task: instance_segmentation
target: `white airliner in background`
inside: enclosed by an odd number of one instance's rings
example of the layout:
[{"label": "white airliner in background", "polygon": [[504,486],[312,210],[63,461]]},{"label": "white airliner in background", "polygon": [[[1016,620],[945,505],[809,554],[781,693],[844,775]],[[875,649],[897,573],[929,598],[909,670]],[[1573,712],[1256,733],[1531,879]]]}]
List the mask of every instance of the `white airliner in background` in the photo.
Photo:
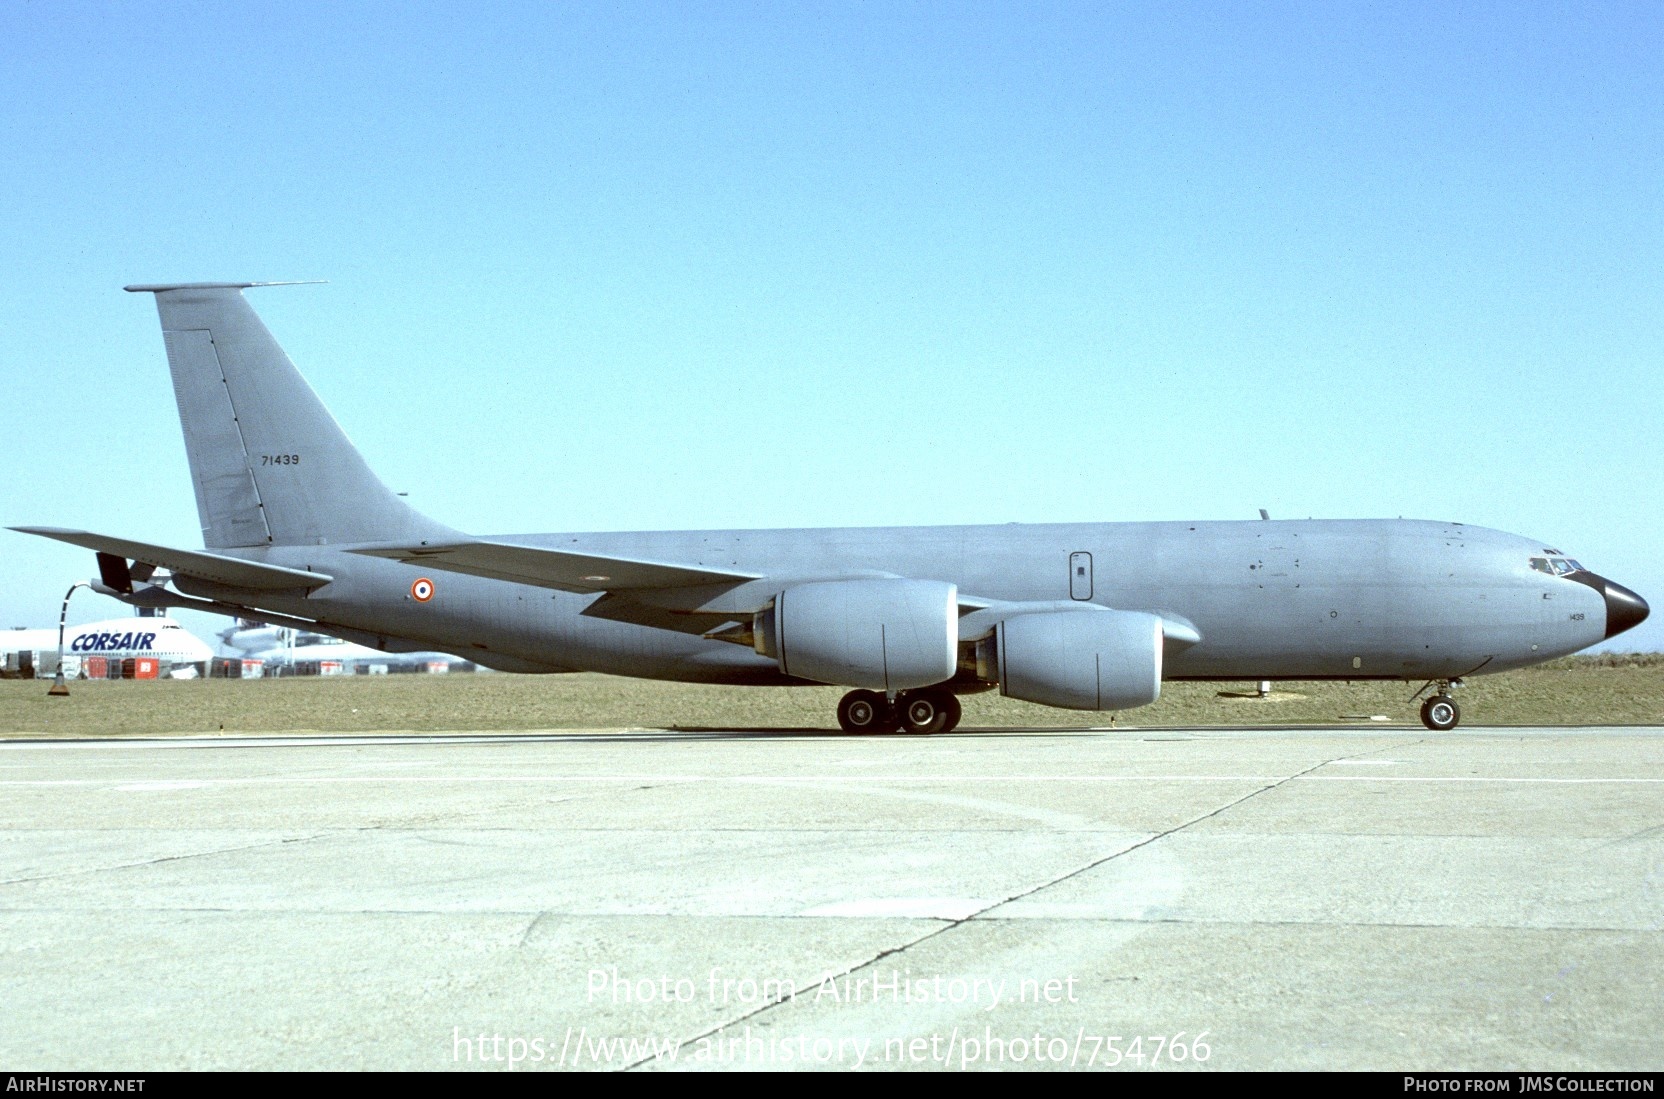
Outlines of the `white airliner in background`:
[{"label": "white airliner in background", "polygon": [[338,663],[343,671],[354,671],[360,666],[403,669],[410,668],[426,671],[443,670],[473,665],[453,655],[439,652],[390,653],[356,644],[325,634],[266,624],[257,620],[239,619],[236,625],[218,634],[223,644],[246,660],[259,660],[268,668],[330,662]]},{"label": "white airliner in background", "polygon": [[[150,657],[171,663],[177,669],[191,665],[198,674],[205,674],[214,652],[208,645],[187,631],[174,619],[161,616],[143,616],[107,620],[66,627],[64,634],[64,657],[71,658],[103,657],[116,660]],[[34,669],[55,670],[60,631],[56,627],[47,629],[13,629],[0,632],[0,653],[9,672],[21,672],[21,661],[16,658],[25,653],[31,654],[28,663]]]}]

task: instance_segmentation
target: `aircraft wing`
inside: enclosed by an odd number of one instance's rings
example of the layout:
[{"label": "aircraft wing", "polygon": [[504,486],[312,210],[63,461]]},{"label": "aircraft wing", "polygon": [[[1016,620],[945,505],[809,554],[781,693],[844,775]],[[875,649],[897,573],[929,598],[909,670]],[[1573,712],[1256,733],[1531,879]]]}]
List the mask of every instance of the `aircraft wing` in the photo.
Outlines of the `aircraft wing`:
[{"label": "aircraft wing", "polygon": [[285,590],[322,587],[333,579],[330,575],[249,561],[204,551],[179,549],[117,538],[79,530],[51,527],[13,527],[16,531],[42,536],[90,549],[98,553],[132,560],[168,569],[173,573],[235,587],[262,590]]},{"label": "aircraft wing", "polygon": [[[360,546],[351,552],[424,567],[583,594],[603,594],[583,614],[678,632],[707,634],[728,623],[743,622],[772,598],[776,588],[804,582],[891,576],[864,570],[841,571],[835,575],[777,575],[585,553],[485,540],[441,544]],[[1010,616],[1044,610],[1105,609],[1076,602],[1046,603],[1011,603],[960,593],[961,637],[969,640],[991,632],[995,622]]]},{"label": "aircraft wing", "polygon": [[619,592],[723,584],[734,585],[757,579],[761,574],[561,550],[490,541],[474,541],[445,544],[359,547],[351,552],[442,570],[578,593]]},{"label": "aircraft wing", "polygon": [[[1112,609],[1101,604],[1071,600],[1017,602],[983,599],[959,593],[958,601],[960,606],[959,635],[961,641],[974,641],[990,635],[998,623],[1017,616],[1042,613],[1101,612]],[[1201,642],[1201,634],[1193,623],[1179,615],[1159,611],[1164,639],[1168,644],[1183,649]]]}]

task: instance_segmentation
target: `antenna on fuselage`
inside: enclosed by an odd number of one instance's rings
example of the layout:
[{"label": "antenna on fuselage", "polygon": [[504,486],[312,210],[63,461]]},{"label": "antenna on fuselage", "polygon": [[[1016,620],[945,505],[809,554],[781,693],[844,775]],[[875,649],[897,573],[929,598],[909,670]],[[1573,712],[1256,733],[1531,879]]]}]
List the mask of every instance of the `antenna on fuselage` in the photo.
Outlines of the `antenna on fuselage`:
[{"label": "antenna on fuselage", "polygon": [[1267,509],[1261,508],[1259,510],[1259,515],[1262,520],[1269,520],[1269,515]]}]

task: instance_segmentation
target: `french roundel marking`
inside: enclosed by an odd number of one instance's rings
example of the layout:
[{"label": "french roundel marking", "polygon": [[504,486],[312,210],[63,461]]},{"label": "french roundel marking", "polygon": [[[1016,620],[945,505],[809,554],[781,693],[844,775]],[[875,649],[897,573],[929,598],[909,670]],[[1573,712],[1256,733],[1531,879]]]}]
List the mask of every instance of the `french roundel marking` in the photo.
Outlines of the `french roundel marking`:
[{"label": "french roundel marking", "polygon": [[410,590],[412,598],[419,602],[426,602],[432,599],[435,593],[435,588],[431,579],[424,577],[416,580],[412,585]]}]

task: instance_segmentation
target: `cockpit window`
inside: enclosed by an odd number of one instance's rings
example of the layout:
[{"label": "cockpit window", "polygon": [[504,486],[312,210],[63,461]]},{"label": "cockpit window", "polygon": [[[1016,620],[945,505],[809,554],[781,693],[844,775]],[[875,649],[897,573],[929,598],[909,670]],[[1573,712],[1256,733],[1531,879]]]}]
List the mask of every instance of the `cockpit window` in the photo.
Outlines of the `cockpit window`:
[{"label": "cockpit window", "polygon": [[1553,571],[1546,558],[1533,557],[1530,560],[1531,569],[1548,574],[1553,576]]},{"label": "cockpit window", "polygon": [[1549,575],[1564,576],[1583,570],[1579,562],[1568,558],[1560,557],[1543,558],[1539,557],[1534,557],[1529,560],[1532,569]]}]

